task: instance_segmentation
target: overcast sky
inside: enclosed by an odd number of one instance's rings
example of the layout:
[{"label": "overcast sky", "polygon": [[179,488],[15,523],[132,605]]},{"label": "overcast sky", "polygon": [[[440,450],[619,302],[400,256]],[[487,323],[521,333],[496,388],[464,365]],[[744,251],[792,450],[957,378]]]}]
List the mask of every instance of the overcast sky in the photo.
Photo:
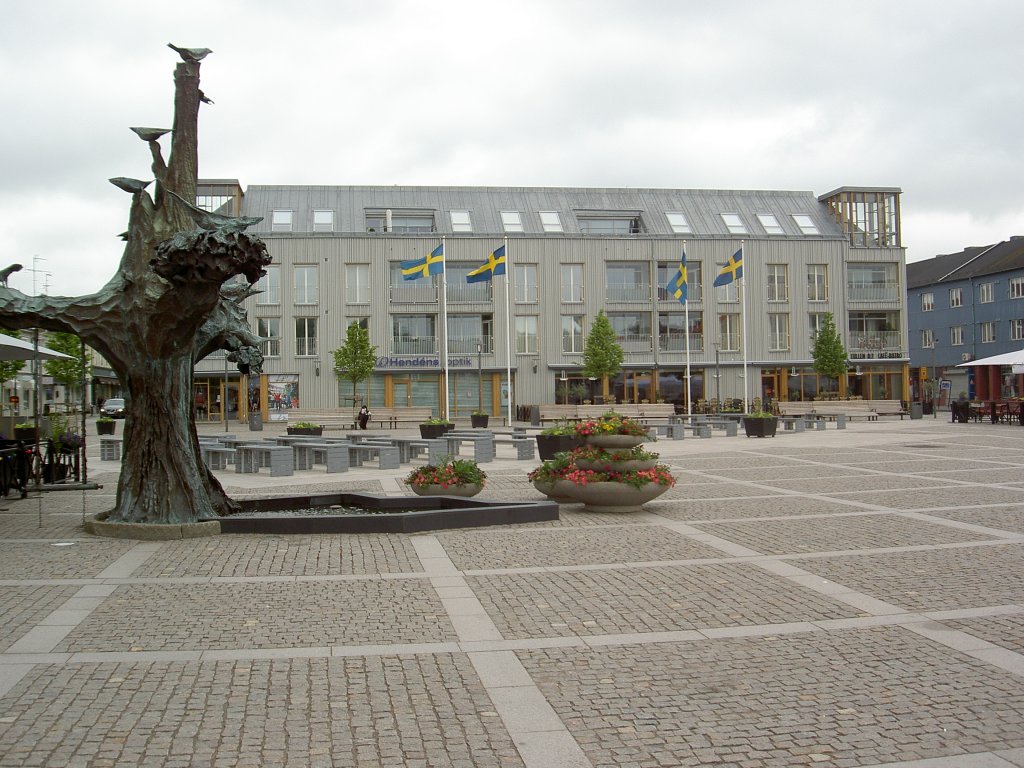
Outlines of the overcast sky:
[{"label": "overcast sky", "polygon": [[693,2],[686,0],[559,0],[394,2],[278,0],[157,3],[45,1],[5,2],[0,46],[0,262],[25,265],[9,285],[33,293],[32,258],[38,256],[35,293],[78,295],[98,290],[118,268],[130,197],[106,181],[113,176],[151,178],[149,152],[128,126],[171,126],[175,54],[165,43],[214,49],[201,70],[203,91],[216,102],[200,112],[200,176],[250,184],[568,186],[810,190],[820,195],[844,184],[902,187],[903,240],[910,262],[1024,234],[1024,71],[1019,46],[1024,4],[1015,0],[959,2],[920,0]]}]

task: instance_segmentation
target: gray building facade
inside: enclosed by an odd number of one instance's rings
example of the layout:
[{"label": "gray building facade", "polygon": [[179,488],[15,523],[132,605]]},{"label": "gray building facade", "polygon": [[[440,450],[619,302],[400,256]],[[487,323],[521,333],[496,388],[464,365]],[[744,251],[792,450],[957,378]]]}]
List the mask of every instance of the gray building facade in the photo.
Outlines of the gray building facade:
[{"label": "gray building facade", "polygon": [[[244,191],[234,180],[200,181],[199,205],[264,218],[248,231],[264,239],[274,262],[245,306],[254,328],[265,338],[266,367],[258,382],[241,379],[215,358],[199,363],[196,384],[208,404],[220,395],[229,407],[259,409],[266,418],[277,418],[294,406],[330,408],[352,404],[333,372],[333,356],[352,321],[364,325],[377,349],[377,369],[364,388],[370,406],[429,405],[439,412],[447,399],[453,417],[479,408],[500,417],[509,404],[668,401],[685,411],[688,343],[691,399],[810,399],[829,389],[845,396],[907,399],[908,383],[904,251],[899,235],[899,188],[843,187],[820,196],[800,191],[358,186],[251,186]],[[607,381],[588,380],[581,372],[584,342],[600,309],[607,314],[626,355],[622,373]],[[837,382],[823,381],[811,368],[812,339],[826,312],[833,315],[850,355],[850,374]],[[443,309],[440,276],[404,281],[399,264],[426,256],[443,241],[446,267]],[[465,277],[506,244],[508,273],[489,282],[467,283]],[[686,252],[690,297],[685,308],[665,289]],[[721,288],[711,285],[723,265],[742,248],[744,279]],[[448,397],[443,391],[444,347],[448,355]]]}]

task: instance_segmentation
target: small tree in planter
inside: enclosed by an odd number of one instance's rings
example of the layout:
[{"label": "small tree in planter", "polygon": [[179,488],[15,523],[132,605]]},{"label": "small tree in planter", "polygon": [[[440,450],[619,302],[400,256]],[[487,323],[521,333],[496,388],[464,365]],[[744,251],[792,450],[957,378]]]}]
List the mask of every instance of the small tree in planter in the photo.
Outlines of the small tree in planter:
[{"label": "small tree in planter", "polygon": [[348,327],[345,344],[332,352],[334,363],[333,369],[336,376],[339,380],[346,380],[352,383],[353,409],[358,401],[357,385],[371,376],[376,365],[377,347],[370,344],[368,330],[355,322],[351,322]]},{"label": "small tree in planter", "polygon": [[833,313],[825,313],[820,330],[814,335],[812,350],[813,368],[819,375],[831,378],[837,381],[847,372],[847,354],[834,322]]},{"label": "small tree in planter", "polygon": [[583,374],[588,377],[601,380],[605,377],[613,377],[620,371],[624,358],[624,351],[617,341],[615,332],[604,311],[600,310],[589,333],[584,347],[583,358]]}]

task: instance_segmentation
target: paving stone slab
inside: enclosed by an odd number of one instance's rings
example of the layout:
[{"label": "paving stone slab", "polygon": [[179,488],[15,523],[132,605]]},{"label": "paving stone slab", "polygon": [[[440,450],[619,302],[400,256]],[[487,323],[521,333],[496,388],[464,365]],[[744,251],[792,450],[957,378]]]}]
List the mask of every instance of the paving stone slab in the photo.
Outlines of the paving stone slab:
[{"label": "paving stone slab", "polygon": [[606,647],[586,651],[554,648],[517,652],[519,658],[594,765],[737,766],[864,765],[1021,747],[1024,742],[1024,688],[999,670],[888,626],[870,629],[687,643]]},{"label": "paving stone slab", "polygon": [[94,577],[135,546],[136,542],[105,540],[87,538],[78,540],[71,546],[54,546],[49,542],[20,542],[0,541],[0,579],[42,579]]}]

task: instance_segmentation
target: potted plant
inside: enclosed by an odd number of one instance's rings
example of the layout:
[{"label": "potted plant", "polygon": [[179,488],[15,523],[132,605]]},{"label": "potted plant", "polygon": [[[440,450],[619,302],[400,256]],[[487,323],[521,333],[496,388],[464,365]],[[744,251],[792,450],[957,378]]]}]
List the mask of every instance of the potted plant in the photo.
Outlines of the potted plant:
[{"label": "potted plant", "polygon": [[614,449],[610,450],[597,446],[588,444],[574,450],[572,454],[572,462],[580,469],[603,472],[609,472],[613,470],[623,472],[652,469],[658,465],[659,454],[647,451],[641,446],[636,446],[626,449]]},{"label": "potted plant", "polygon": [[471,426],[474,428],[485,428],[488,426],[489,414],[482,411],[473,411],[471,414]]},{"label": "potted plant", "polygon": [[112,418],[104,416],[100,416],[96,421],[97,435],[114,435],[116,430],[116,420]]},{"label": "potted plant", "polygon": [[575,426],[575,431],[577,435],[585,439],[588,444],[595,445],[606,448],[629,448],[642,444],[648,438],[648,428],[634,419],[620,415],[614,411],[608,411],[599,418],[578,422]]},{"label": "potted plant", "polygon": [[554,459],[556,454],[570,451],[582,445],[584,440],[576,434],[575,425],[567,422],[560,422],[550,427],[546,428],[536,435],[538,453],[541,460],[549,460]]},{"label": "potted plant", "polygon": [[742,419],[745,432],[747,437],[774,437],[776,434],[778,419],[774,414],[766,411],[757,411],[746,415]]},{"label": "potted plant", "polygon": [[36,442],[38,435],[38,431],[35,425],[30,422],[23,422],[14,424],[14,439],[26,442]]},{"label": "potted plant", "polygon": [[577,500],[583,502],[588,512],[620,512],[639,511],[643,504],[658,497],[675,484],[675,479],[666,465],[657,465],[649,469],[620,471],[613,463],[609,471],[586,470],[576,467],[564,477],[576,486],[574,493]]},{"label": "potted plant", "polygon": [[441,437],[444,433],[453,429],[454,424],[446,418],[438,417],[432,417],[419,424],[419,428],[422,439],[435,439]]},{"label": "potted plant", "polygon": [[310,422],[301,421],[287,427],[287,434],[292,435],[322,436],[324,426]]},{"label": "potted plant", "polygon": [[444,495],[468,497],[473,496],[480,492],[485,484],[486,474],[472,459],[448,459],[437,465],[429,464],[411,471],[402,481],[418,495]]},{"label": "potted plant", "polygon": [[559,452],[552,459],[544,461],[541,465],[528,474],[528,478],[537,490],[554,501],[560,503],[576,503],[575,492],[575,485],[570,481],[566,479],[566,475],[574,469],[572,454],[565,452]]}]

